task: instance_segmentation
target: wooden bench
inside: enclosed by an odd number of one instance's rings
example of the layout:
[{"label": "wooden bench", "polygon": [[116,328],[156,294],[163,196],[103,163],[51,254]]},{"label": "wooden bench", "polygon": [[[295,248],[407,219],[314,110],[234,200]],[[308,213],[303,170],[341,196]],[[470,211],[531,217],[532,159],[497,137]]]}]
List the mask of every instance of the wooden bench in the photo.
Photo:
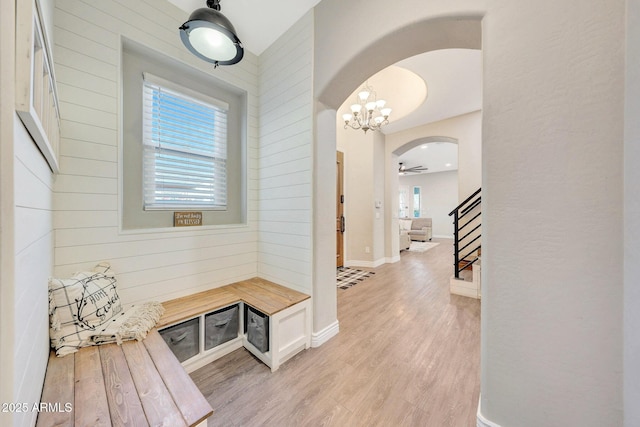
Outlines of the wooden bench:
[{"label": "wooden bench", "polygon": [[183,363],[188,373],[234,350],[243,346],[270,367],[272,371],[278,370],[279,365],[300,351],[310,347],[311,339],[311,305],[310,296],[261,278],[252,278],[221,287],[164,302],[165,311],[158,324],[158,329],[174,325],[234,304],[248,305],[269,317],[269,351],[261,352],[249,342],[242,328],[237,339],[217,349],[206,352],[201,349],[200,354]]},{"label": "wooden bench", "polygon": [[59,358],[51,352],[46,374],[41,402],[56,410],[39,412],[36,427],[61,426],[187,426],[206,425],[206,420],[214,411],[168,347],[155,328],[143,341],[126,341],[121,346],[111,344],[82,348],[76,353]]}]

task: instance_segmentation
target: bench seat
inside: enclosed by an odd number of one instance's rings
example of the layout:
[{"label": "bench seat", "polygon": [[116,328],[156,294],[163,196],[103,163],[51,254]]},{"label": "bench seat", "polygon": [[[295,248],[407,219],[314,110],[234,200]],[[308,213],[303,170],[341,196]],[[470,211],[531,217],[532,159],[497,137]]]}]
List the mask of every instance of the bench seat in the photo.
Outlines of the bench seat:
[{"label": "bench seat", "polygon": [[153,426],[160,425],[181,427],[186,426],[206,425],[206,419],[213,414],[213,410],[157,331],[153,329],[143,341],[126,341],[122,345],[110,344],[82,348],[76,353],[58,358],[52,350],[47,368],[41,401],[61,409],[57,411],[41,412],[37,419],[36,427],[63,426]]},{"label": "bench seat", "polygon": [[261,278],[257,277],[233,283],[229,285],[171,300],[162,303],[165,310],[157,325],[159,328],[185,320],[201,314],[219,309],[239,302],[243,302],[270,316],[310,298],[310,296]]},{"label": "bench seat", "polygon": [[272,371],[278,370],[279,365],[303,349],[311,347],[311,309],[310,296],[264,279],[256,277],[161,303],[166,310],[156,326],[160,329],[186,321],[234,304],[248,305],[269,317],[269,350],[265,352],[260,351],[249,342],[246,335],[241,332],[238,338],[214,350],[203,352],[183,362],[188,373],[234,350],[243,346],[270,367]]}]

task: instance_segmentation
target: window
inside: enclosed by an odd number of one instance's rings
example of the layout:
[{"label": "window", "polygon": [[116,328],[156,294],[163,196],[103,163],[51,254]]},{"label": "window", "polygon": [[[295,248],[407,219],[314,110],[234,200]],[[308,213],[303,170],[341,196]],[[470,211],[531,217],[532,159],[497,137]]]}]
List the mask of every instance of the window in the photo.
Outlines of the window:
[{"label": "window", "polygon": [[123,39],[122,88],[123,110],[122,118],[121,185],[122,196],[121,211],[122,230],[135,230],[173,228],[174,211],[202,211],[202,226],[220,226],[245,224],[247,220],[247,192],[248,178],[246,165],[247,157],[247,92],[212,75],[198,70],[128,40]]},{"label": "window", "polygon": [[227,197],[227,122],[228,104],[208,97],[196,97],[188,95],[189,90],[149,74],[145,72],[143,95],[143,193],[145,210],[196,209],[226,209]]},{"label": "window", "polygon": [[421,209],[421,187],[417,186],[413,186],[413,216],[416,218],[420,217]]}]

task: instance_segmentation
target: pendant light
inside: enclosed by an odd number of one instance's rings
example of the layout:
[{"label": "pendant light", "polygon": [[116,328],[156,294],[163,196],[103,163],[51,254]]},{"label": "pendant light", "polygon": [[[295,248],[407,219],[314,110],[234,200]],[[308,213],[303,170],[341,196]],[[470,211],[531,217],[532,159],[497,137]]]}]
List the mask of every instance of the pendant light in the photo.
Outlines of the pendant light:
[{"label": "pendant light", "polygon": [[215,65],[231,65],[237,63],[243,58],[244,52],[242,44],[238,37],[232,24],[220,11],[220,0],[206,0],[207,7],[197,9],[190,15],[189,20],[180,27],[180,34],[182,42],[196,56]]}]

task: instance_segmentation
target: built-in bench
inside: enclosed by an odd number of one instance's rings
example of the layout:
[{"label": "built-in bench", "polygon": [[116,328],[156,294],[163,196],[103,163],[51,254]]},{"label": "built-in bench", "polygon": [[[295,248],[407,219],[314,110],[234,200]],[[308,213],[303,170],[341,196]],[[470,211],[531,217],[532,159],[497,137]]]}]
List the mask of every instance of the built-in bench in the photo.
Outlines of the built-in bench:
[{"label": "built-in bench", "polygon": [[110,344],[82,348],[76,353],[58,358],[52,350],[49,360],[41,400],[48,407],[38,414],[36,427],[59,426],[197,426],[206,426],[206,419],[212,414],[213,410],[157,331],[153,329],[143,341],[126,341],[122,345]]},{"label": "built-in bench", "polygon": [[[199,318],[198,328],[200,345],[196,354],[183,362],[185,369],[190,372],[238,348],[245,347],[274,371],[285,361],[300,351],[310,347],[311,341],[311,307],[310,296],[261,278],[252,278],[221,287],[164,302],[165,311],[158,324],[158,329],[162,332],[163,328],[173,327]],[[240,319],[237,337],[214,348],[206,350],[203,345],[205,333],[205,318],[208,314],[235,305],[239,307]],[[267,316],[268,350],[264,351],[253,345],[249,339],[245,322],[248,306]]]},{"label": "built-in bench", "polygon": [[[108,344],[83,348],[71,355],[58,358],[52,350],[48,363],[41,401],[46,407],[37,418],[36,427],[63,426],[154,426],[159,425],[176,427],[191,426],[205,426],[213,410],[184,369],[194,369],[243,346],[275,371],[280,364],[300,351],[310,347],[311,321],[310,296],[259,278],[253,278],[211,290],[164,302],[165,312],[157,325],[143,341],[125,341],[122,345]],[[242,326],[244,316],[240,316],[240,326],[237,338],[207,351],[201,350],[197,355],[181,365],[158,331],[207,314],[235,304],[243,311],[250,306],[268,317],[269,351],[262,351],[250,343]],[[200,322],[199,342],[202,342],[204,322]]]}]

